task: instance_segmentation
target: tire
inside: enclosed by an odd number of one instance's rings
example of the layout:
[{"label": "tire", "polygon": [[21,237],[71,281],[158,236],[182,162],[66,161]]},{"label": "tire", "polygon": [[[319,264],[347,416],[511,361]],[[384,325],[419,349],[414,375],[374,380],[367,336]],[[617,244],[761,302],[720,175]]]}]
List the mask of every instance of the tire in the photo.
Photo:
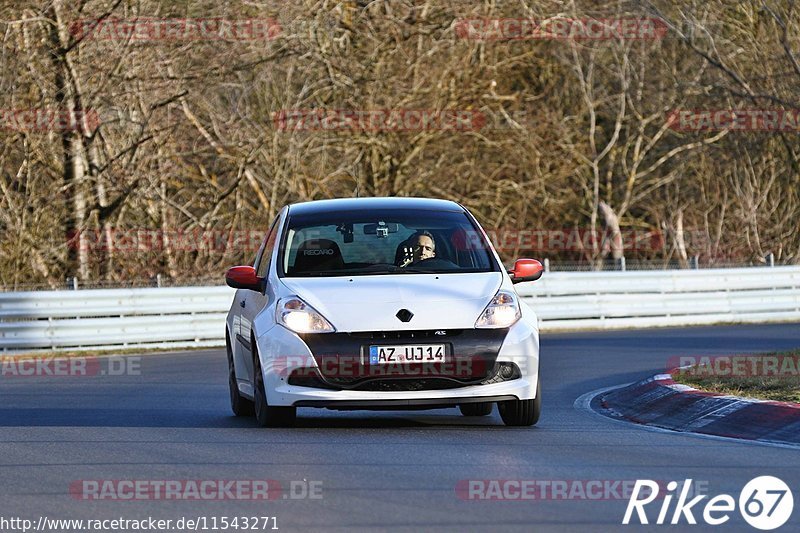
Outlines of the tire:
[{"label": "tire", "polygon": [[[296,407],[277,407],[269,406],[267,402],[262,373],[257,352],[254,352],[254,409],[256,419],[260,427],[290,427],[294,425],[296,420]],[[255,342],[253,346],[255,350]]]},{"label": "tire", "polygon": [[460,404],[459,407],[462,415],[470,417],[479,416],[486,416],[491,414],[493,407],[493,403],[489,402],[485,402],[481,403],[476,403]]},{"label": "tire", "polygon": [[229,341],[226,343],[229,372],[229,379],[230,403],[233,414],[238,417],[251,416],[254,414],[254,402],[245,398],[239,392],[235,374],[232,352]]},{"label": "tire", "polygon": [[541,398],[540,383],[537,378],[537,386],[535,399],[529,400],[511,400],[498,402],[498,410],[503,421],[508,426],[533,426],[538,422],[541,412]]}]

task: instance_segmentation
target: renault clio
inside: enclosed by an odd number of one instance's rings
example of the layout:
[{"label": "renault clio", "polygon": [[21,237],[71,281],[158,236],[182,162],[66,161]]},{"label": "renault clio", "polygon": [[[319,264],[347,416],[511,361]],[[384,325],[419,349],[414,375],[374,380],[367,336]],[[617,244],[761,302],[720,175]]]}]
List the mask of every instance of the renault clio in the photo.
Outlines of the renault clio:
[{"label": "renault clio", "polygon": [[488,416],[495,403],[505,425],[528,426],[537,423],[541,409],[538,319],[532,310],[518,297],[512,284],[539,279],[543,266],[534,259],[518,259],[507,272],[481,226],[466,208],[452,201],[412,198],[362,198],[314,201],[285,206],[275,218],[252,265],[232,267],[226,274],[226,284],[237,289],[226,323],[226,334],[231,408],[237,416],[254,415],[261,426],[286,426],[294,423],[298,406],[337,409],[426,409],[458,407],[464,416]]}]

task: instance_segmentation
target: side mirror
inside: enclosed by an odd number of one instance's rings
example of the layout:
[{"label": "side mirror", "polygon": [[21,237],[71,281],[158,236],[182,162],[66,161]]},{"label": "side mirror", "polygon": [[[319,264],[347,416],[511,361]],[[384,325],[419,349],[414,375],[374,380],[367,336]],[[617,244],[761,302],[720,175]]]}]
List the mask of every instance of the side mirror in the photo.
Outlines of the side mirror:
[{"label": "side mirror", "polygon": [[238,289],[247,289],[259,292],[263,290],[264,279],[258,277],[255,270],[252,266],[236,266],[229,269],[225,274],[226,284],[230,287]]},{"label": "side mirror", "polygon": [[536,259],[517,259],[513,269],[508,271],[513,283],[517,283],[529,281],[535,281],[541,278],[545,267]]}]

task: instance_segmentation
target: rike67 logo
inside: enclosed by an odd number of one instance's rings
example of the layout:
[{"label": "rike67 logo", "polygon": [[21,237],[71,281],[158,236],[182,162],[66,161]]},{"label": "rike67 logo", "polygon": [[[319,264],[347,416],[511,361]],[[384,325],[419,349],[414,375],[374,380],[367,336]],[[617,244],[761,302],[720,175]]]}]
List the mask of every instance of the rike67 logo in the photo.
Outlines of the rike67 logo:
[{"label": "rike67 logo", "polygon": [[[672,481],[667,484],[667,494],[659,497],[660,484],[651,480],[637,480],[628,504],[622,523],[626,525],[630,524],[635,511],[639,524],[649,524],[645,506],[661,498],[661,506],[655,524],[662,525],[667,523],[674,525],[681,523],[683,518],[690,525],[698,524],[694,513],[701,514],[703,520],[706,524],[715,526],[725,524],[737,508],[737,503],[733,496],[721,494],[710,499],[702,506],[697,506],[707,495],[699,495],[689,499],[692,483],[692,479],[686,479],[679,490],[679,482]],[[774,530],[787,522],[792,514],[794,502],[791,490],[781,479],[770,476],[760,476],[749,481],[742,490],[738,499],[738,511],[747,523],[760,530]],[[678,496],[669,522],[667,522],[674,496]]]}]

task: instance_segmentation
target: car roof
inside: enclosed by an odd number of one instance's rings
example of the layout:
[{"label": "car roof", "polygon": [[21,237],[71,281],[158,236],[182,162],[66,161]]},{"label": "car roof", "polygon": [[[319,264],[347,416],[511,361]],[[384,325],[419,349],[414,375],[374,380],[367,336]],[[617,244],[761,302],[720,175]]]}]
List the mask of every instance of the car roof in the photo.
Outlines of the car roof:
[{"label": "car roof", "polygon": [[465,210],[460,205],[452,201],[440,199],[399,197],[369,197],[365,198],[344,198],[313,201],[291,204],[289,210],[289,215],[302,215],[348,211],[398,209],[447,211],[462,212]]}]

